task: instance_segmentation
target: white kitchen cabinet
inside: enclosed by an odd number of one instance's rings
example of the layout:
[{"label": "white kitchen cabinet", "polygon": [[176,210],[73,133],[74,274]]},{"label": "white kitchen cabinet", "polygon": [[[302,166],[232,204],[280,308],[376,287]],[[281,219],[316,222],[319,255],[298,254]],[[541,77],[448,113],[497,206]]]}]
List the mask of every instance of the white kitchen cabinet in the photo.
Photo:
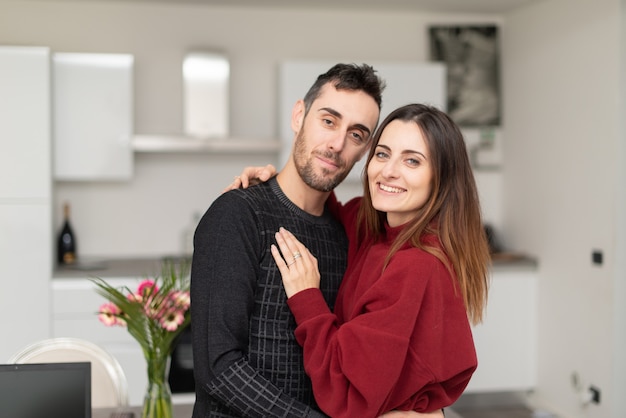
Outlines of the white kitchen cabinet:
[{"label": "white kitchen cabinet", "polygon": [[[116,358],[119,362],[128,380],[129,400],[130,405],[141,405],[147,386],[147,378],[146,363],[140,345],[128,332],[126,328],[117,326],[108,327],[98,320],[97,312],[101,304],[107,300],[96,293],[96,286],[89,280],[72,277],[67,279],[59,278],[53,279],[51,284],[52,300],[52,337],[72,337],[84,339],[97,344]],[[134,290],[142,279],[136,277],[127,278],[106,278],[108,283],[114,286],[127,286]]]},{"label": "white kitchen cabinet", "polygon": [[70,181],[127,180],[133,176],[133,152],[131,142],[133,131],[133,56],[125,54],[54,53],[53,61],[54,180]]},{"label": "white kitchen cabinet", "polygon": [[0,329],[4,331],[0,348],[0,362],[6,361],[9,357],[29,344],[49,337],[50,325],[49,281],[52,273],[51,185],[50,82],[50,50],[44,47],[22,47],[0,46],[0,262],[0,279],[2,283],[0,294],[0,303],[3,313],[0,317]]},{"label": "white kitchen cabinet", "polygon": [[3,331],[2,342],[0,346],[0,363],[4,363],[14,354],[34,342],[48,338],[50,334],[50,321],[49,282],[52,268],[51,241],[51,210],[48,202],[16,204],[0,202],[0,254],[2,254],[0,265],[0,279],[2,283],[2,291],[0,291],[0,305],[3,313],[0,317],[0,327]]},{"label": "white kitchen cabinet", "polygon": [[47,47],[0,47],[0,179],[0,198],[50,198],[51,193],[50,88],[50,53]]},{"label": "white kitchen cabinet", "polygon": [[536,347],[537,319],[536,315],[537,281],[535,266],[516,266],[514,262],[511,266],[493,268],[487,310],[483,323],[473,328],[474,339],[478,357],[478,368],[466,389],[467,393],[514,391],[523,391],[533,389],[536,384]]},{"label": "white kitchen cabinet", "polygon": [[[473,329],[479,364],[478,368],[467,388],[466,393],[498,392],[528,390],[534,388],[536,381],[536,292],[537,287],[536,268],[532,261],[495,266],[492,271],[492,280],[487,311],[484,322]],[[97,343],[119,359],[128,379],[130,403],[136,405],[141,404],[147,383],[145,363],[139,344],[130,336],[124,327],[108,327],[98,321],[96,312],[105,299],[97,294],[94,285],[87,278],[90,274],[73,271],[65,277],[58,271],[52,282],[52,330],[55,337],[78,337]],[[112,264],[106,281],[115,286],[127,286],[134,290],[145,273],[154,272],[159,263],[155,261],[150,263],[128,263],[134,271],[126,276],[110,272],[119,269]]]}]

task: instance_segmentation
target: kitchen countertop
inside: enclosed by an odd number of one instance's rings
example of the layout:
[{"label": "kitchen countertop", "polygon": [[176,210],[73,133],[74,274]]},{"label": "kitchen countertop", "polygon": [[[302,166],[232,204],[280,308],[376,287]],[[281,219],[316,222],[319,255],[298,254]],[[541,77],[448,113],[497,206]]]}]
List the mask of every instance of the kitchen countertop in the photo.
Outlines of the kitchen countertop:
[{"label": "kitchen countertop", "polygon": [[536,270],[538,266],[538,263],[536,259],[521,253],[508,252],[492,253],[492,271],[515,270]]},{"label": "kitchen countertop", "polygon": [[[178,262],[185,259],[178,256],[131,258],[92,259],[80,260],[78,264],[73,266],[61,266],[54,269],[53,279],[89,278],[95,277],[106,278],[135,278],[140,279],[148,277],[154,277],[160,275],[162,262],[166,260]],[[530,257],[515,253],[499,253],[492,256],[493,265],[491,269],[495,272],[500,271],[523,270],[536,270],[538,261]]]},{"label": "kitchen countertop", "polygon": [[59,266],[54,270],[53,279],[90,278],[94,277],[107,278],[114,278],[118,277],[143,279],[142,278],[159,276],[161,272],[161,268],[163,261],[168,260],[178,263],[185,259],[174,255],[173,257],[120,258],[102,259],[91,258],[91,259],[80,260],[76,265],[68,266]]}]

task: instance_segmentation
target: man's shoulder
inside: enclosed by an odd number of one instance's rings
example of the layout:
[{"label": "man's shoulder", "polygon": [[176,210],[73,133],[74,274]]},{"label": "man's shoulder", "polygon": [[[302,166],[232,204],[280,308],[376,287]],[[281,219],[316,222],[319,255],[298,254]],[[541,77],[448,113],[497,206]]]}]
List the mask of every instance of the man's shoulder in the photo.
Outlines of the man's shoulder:
[{"label": "man's shoulder", "polygon": [[254,224],[265,223],[262,220],[268,217],[277,217],[286,216],[285,207],[270,187],[264,183],[244,189],[237,189],[231,190],[222,194],[215,199],[210,206],[207,212],[209,218],[216,222],[235,224],[241,223]]},{"label": "man's shoulder", "polygon": [[222,194],[215,199],[212,206],[219,205],[243,205],[245,204],[255,206],[259,205],[272,204],[276,202],[277,198],[267,183],[263,183],[258,185],[252,186],[245,189],[233,189]]}]

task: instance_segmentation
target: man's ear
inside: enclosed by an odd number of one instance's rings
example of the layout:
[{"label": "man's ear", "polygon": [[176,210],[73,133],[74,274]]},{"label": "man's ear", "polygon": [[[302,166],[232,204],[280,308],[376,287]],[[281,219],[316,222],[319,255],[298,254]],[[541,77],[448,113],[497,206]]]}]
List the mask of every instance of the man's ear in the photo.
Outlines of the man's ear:
[{"label": "man's ear", "polygon": [[291,121],[291,127],[293,131],[296,135],[301,130],[304,121],[305,109],[305,105],[303,100],[298,100],[294,105],[292,110]]}]

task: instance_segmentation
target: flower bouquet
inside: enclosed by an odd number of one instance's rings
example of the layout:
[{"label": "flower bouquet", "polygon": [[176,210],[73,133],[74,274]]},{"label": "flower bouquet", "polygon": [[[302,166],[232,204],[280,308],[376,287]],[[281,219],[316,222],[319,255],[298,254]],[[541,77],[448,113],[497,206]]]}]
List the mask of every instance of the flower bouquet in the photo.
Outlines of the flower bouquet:
[{"label": "flower bouquet", "polygon": [[115,288],[99,277],[92,280],[97,287],[96,292],[109,301],[101,305],[98,314],[100,321],[109,326],[125,326],[128,331],[140,345],[147,363],[148,386],[143,408],[142,418],[172,418],[171,394],[167,380],[167,369],[176,338],[190,324],[190,304],[188,264],[175,264],[167,261],[162,267],[162,273],[159,278],[142,280],[134,292],[127,287]]}]

